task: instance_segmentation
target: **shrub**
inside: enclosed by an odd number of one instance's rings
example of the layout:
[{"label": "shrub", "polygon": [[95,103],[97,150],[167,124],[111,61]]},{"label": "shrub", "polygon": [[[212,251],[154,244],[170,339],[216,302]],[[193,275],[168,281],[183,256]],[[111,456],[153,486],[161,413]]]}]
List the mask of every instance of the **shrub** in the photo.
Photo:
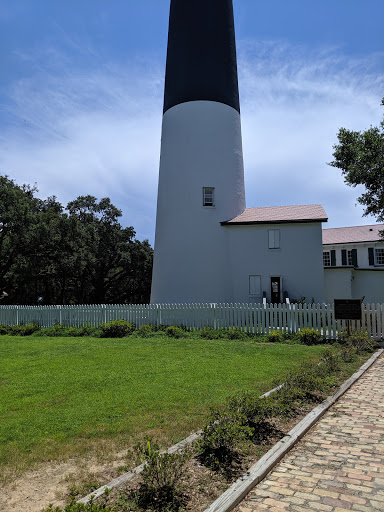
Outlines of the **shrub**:
[{"label": "shrub", "polygon": [[176,512],[183,504],[184,499],[180,482],[184,472],[184,468],[187,456],[187,451],[183,454],[175,453],[171,454],[167,453],[160,453],[159,448],[156,444],[152,444],[151,440],[147,439],[144,443],[138,445],[134,448],[140,459],[145,465],[141,475],[142,482],[135,494],[135,500],[139,506],[147,510],[149,507],[154,510],[159,511],[171,510]]},{"label": "shrub", "polygon": [[243,340],[247,338],[247,334],[242,331],[238,328],[233,328],[235,329],[230,329],[227,331],[227,335],[228,339],[233,340]]},{"label": "shrub", "polygon": [[220,410],[212,410],[207,423],[203,428],[201,438],[196,442],[199,460],[205,465],[215,471],[220,470],[226,471],[231,467],[234,462],[238,460],[242,445],[248,441],[253,435],[253,430],[247,424],[246,418],[238,412],[224,408]]},{"label": "shrub", "polygon": [[145,324],[140,326],[136,333],[140,337],[148,337],[152,335],[153,333],[153,329],[151,325]]},{"label": "shrub", "polygon": [[302,344],[309,345],[316,345],[324,343],[324,340],[320,332],[313,329],[305,328],[300,330],[297,334],[297,336],[299,340]]},{"label": "shrub", "polygon": [[280,342],[284,340],[284,336],[283,335],[280,331],[274,330],[268,334],[268,341],[271,342]]},{"label": "shrub", "polygon": [[109,322],[100,324],[100,328],[102,333],[102,337],[109,338],[121,338],[130,335],[135,329],[135,325],[124,320],[118,319]]},{"label": "shrub", "polygon": [[176,338],[180,338],[186,335],[184,330],[177,326],[171,325],[172,326],[168,326],[165,331],[167,336],[169,337]]},{"label": "shrub", "polygon": [[105,504],[96,504],[91,501],[87,505],[77,503],[74,498],[70,504],[66,505],[64,509],[57,507],[54,508],[52,504],[44,511],[46,512],[113,512],[114,509],[111,508]]},{"label": "shrub", "polygon": [[28,336],[39,330],[39,325],[36,323],[27,323],[29,324],[21,325],[14,325],[9,328],[9,334],[16,336]]},{"label": "shrub", "polygon": [[200,328],[199,335],[200,337],[206,339],[210,340],[217,339],[220,337],[220,332],[217,330],[211,327],[205,327],[201,329]]},{"label": "shrub", "polygon": [[367,332],[360,332],[356,331],[349,334],[345,332],[340,333],[339,338],[339,342],[349,347],[353,347],[356,351],[361,352],[369,352],[374,351],[377,347],[377,342],[371,338],[369,336]]},{"label": "shrub", "polygon": [[10,330],[10,326],[4,324],[0,324],[0,335],[4,335],[8,334]]}]

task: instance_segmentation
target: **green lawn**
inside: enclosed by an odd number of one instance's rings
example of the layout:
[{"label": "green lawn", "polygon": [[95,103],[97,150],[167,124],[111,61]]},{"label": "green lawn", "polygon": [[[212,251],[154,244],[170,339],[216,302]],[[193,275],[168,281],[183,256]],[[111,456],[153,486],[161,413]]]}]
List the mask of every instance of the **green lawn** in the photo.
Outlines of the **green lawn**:
[{"label": "green lawn", "polygon": [[201,427],[207,410],[238,390],[252,389],[262,392],[271,388],[273,380],[284,377],[287,370],[298,366],[304,361],[317,359],[324,347],[274,344],[263,345],[242,341],[157,338],[132,338],[117,339],[24,337],[0,336],[0,472],[11,467],[23,470],[37,462],[82,454],[107,442],[109,448],[127,446],[143,432],[149,432],[156,438],[170,444],[186,436],[193,430]]}]

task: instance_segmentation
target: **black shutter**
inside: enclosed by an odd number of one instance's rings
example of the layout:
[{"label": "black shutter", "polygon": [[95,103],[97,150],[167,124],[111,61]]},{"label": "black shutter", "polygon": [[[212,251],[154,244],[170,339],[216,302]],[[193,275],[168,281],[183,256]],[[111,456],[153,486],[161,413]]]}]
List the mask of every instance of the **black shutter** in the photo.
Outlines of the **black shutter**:
[{"label": "black shutter", "polygon": [[336,251],[334,250],[332,250],[330,251],[331,255],[331,266],[336,266]]},{"label": "black shutter", "polygon": [[347,254],[345,249],[341,251],[342,257],[342,265],[347,265]]},{"label": "black shutter", "polygon": [[358,266],[357,259],[357,249],[352,249],[351,253],[352,255],[352,264],[355,268],[356,267]]},{"label": "black shutter", "polygon": [[374,249],[372,248],[368,248],[369,265],[372,266],[374,265]]}]

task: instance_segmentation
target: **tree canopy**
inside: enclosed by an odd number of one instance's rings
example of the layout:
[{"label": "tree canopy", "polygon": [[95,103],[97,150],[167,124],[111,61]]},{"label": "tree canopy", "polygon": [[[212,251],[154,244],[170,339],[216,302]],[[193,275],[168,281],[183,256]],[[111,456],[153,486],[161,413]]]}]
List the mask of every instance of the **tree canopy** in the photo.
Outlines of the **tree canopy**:
[{"label": "tree canopy", "polygon": [[[367,130],[360,132],[341,128],[337,136],[339,143],[333,146],[334,151],[333,154],[334,160],[328,164],[341,169],[345,182],[351,186],[364,185],[366,191],[357,199],[359,203],[365,206],[364,215],[375,215],[379,221],[384,221],[384,117],[379,127],[372,126]],[[384,97],[381,104],[384,105]]]},{"label": "tree canopy", "polygon": [[[148,303],[150,297],[153,251],[147,239],[142,242],[136,239],[134,227],[123,228],[119,222],[122,212],[112,204],[109,198],[98,199],[90,195],[81,196],[71,202],[64,208],[54,196],[43,200],[36,197],[37,189],[26,185],[20,186],[6,176],[0,176],[0,286],[1,304],[55,304],[102,303]],[[1,295],[4,290],[8,295]]]}]

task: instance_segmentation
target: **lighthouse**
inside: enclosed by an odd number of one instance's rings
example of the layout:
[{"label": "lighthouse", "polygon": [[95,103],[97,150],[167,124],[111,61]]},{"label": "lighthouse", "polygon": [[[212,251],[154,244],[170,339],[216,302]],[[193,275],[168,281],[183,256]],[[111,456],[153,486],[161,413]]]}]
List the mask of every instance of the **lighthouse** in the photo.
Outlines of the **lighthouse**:
[{"label": "lighthouse", "polygon": [[244,176],[234,21],[232,0],[171,0],[164,98],[156,225],[154,263],[151,297],[151,303],[227,302],[233,298],[233,290],[228,233],[221,223],[234,219],[245,210]]}]

